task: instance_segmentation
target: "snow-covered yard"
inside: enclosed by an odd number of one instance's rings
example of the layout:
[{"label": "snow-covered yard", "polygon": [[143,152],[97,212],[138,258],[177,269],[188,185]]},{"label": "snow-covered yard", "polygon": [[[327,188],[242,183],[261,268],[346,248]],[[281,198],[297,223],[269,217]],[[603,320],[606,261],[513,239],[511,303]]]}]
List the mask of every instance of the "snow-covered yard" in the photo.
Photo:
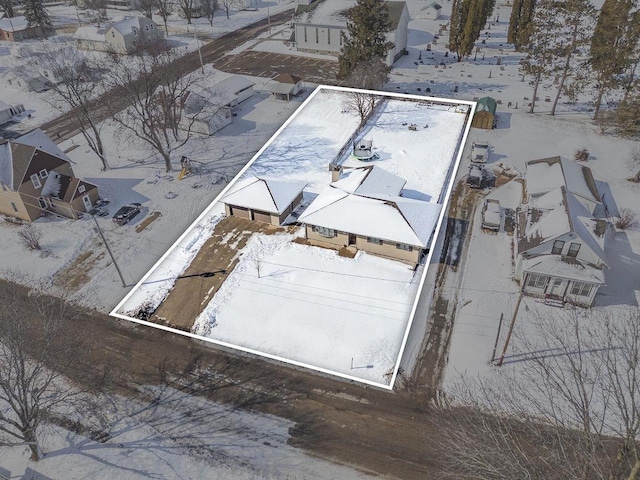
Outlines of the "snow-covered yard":
[{"label": "snow-covered yard", "polygon": [[[192,329],[193,334],[218,343],[348,378],[389,388],[393,385],[412,319],[418,291],[424,280],[424,269],[420,266],[415,272],[404,264],[359,252],[355,259],[340,257],[336,251],[293,243],[291,234],[255,235],[237,255],[239,263],[212,298]],[[409,182],[407,196],[436,204],[446,202],[451,183],[449,175],[455,172],[465,132],[468,104],[422,106],[426,98],[387,97],[364,131],[379,140],[379,158],[365,163],[388,169]],[[331,160],[352,166],[352,159],[337,156],[359,126],[359,118],[346,104],[348,92],[329,88],[318,90],[258,154],[244,173],[304,181],[311,196],[324,188],[331,182],[328,166]],[[213,227],[209,219],[194,226],[186,235],[116,308],[112,313],[121,318],[132,319],[132,313],[142,305],[156,307],[188,264],[196,248],[190,239]],[[208,218],[223,209],[218,205],[212,205]],[[420,122],[420,128],[408,130],[414,122]]]}]

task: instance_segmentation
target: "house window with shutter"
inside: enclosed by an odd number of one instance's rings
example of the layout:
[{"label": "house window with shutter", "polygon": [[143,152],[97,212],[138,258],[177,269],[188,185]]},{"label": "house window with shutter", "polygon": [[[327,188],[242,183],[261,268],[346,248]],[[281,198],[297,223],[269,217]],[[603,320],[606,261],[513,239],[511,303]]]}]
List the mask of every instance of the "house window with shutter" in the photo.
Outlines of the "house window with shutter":
[{"label": "house window with shutter", "polygon": [[564,247],[565,242],[560,240],[556,240],[553,245],[551,253],[554,254],[559,255],[561,254]]},{"label": "house window with shutter", "polygon": [[567,255],[569,257],[577,257],[581,244],[579,243],[573,243],[573,241],[570,245]]},{"label": "house window with shutter", "polygon": [[405,244],[401,243],[398,243],[396,246],[397,249],[404,250],[410,252],[414,251],[413,250],[413,247],[410,245]]},{"label": "house window with shutter", "polygon": [[381,245],[383,244],[383,240],[376,238],[371,237],[367,237],[367,242],[373,244],[377,245]]},{"label": "house window with shutter", "polygon": [[86,190],[86,189],[84,185],[80,185],[78,188],[78,192],[80,193],[84,193]]},{"label": "house window with shutter", "polygon": [[44,179],[45,177],[46,179],[48,175],[48,171],[46,169],[42,169],[39,173],[40,177]]},{"label": "house window with shutter", "polygon": [[316,226],[312,226],[312,231],[313,231],[319,235],[330,238],[335,237],[337,233],[335,229],[332,229],[324,227]]}]

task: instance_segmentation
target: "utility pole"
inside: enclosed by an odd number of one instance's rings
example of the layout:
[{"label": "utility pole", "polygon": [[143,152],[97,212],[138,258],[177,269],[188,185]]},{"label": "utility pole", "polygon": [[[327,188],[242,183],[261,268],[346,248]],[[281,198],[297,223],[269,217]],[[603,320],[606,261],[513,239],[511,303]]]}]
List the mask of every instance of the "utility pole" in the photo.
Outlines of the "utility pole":
[{"label": "utility pole", "polygon": [[502,326],[504,315],[505,314],[501,313],[498,329],[491,359],[490,364],[494,362],[497,351],[498,344]]},{"label": "utility pole", "polygon": [[198,50],[201,67],[202,74],[204,75],[204,66],[202,54],[199,40],[197,36],[197,28],[195,23],[193,24],[194,28],[194,38],[195,38]]},{"label": "utility pole", "polygon": [[523,290],[521,290],[517,302],[515,309],[504,346],[502,354],[500,358],[496,364],[498,366],[502,366],[505,358],[508,347],[515,323],[520,304],[523,296]]},{"label": "utility pole", "polygon": [[105,237],[96,219],[95,215],[91,215],[95,223],[99,233],[108,252],[117,271],[121,280],[123,288],[127,286],[127,285],[124,279],[121,271],[117,264],[112,252],[110,249]]}]

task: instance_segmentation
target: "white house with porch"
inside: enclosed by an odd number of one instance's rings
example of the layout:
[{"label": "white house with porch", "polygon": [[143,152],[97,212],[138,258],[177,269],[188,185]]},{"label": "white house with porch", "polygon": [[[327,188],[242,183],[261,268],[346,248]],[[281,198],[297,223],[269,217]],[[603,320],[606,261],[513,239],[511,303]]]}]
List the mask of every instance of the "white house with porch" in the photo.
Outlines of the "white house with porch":
[{"label": "white house with porch", "polygon": [[591,306],[599,287],[605,283],[604,269],[608,267],[605,252],[605,244],[610,228],[606,219],[596,219],[578,197],[562,185],[522,205],[517,212],[516,233],[514,237],[515,271],[516,279],[520,282],[522,292],[528,295],[542,297],[549,303],[561,305],[567,302],[584,306]]}]

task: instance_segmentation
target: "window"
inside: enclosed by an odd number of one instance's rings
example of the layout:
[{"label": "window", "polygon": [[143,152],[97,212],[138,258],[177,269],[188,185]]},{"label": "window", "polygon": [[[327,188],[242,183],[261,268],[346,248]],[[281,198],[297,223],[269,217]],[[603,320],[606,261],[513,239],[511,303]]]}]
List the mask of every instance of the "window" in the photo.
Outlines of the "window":
[{"label": "window", "polygon": [[305,25],[304,30],[304,41],[306,44],[307,40],[307,28]]},{"label": "window", "polygon": [[593,285],[588,283],[582,282],[573,282],[572,288],[571,289],[571,293],[572,295],[583,296],[589,296],[591,292],[592,286]]},{"label": "window", "polygon": [[45,177],[46,179],[48,175],[48,171],[46,169],[42,169],[39,173],[40,177],[44,179]]},{"label": "window", "polygon": [[315,31],[316,43],[317,45],[319,42],[319,29],[316,27]]},{"label": "window", "polygon": [[544,288],[548,280],[547,276],[535,274],[528,274],[527,279],[526,286],[536,288]]},{"label": "window", "polygon": [[38,200],[39,203],[41,208],[46,209],[47,207],[47,203],[43,197],[39,197]]},{"label": "window", "polygon": [[413,247],[410,245],[399,243],[396,246],[397,249],[404,250],[410,252],[414,251],[413,250]]},{"label": "window", "polygon": [[580,248],[581,244],[579,243],[573,243],[573,241],[570,245],[567,255],[567,256],[572,257],[576,257]]},{"label": "window", "polygon": [[16,204],[13,202],[11,202],[11,205],[15,213],[16,212],[17,214],[18,210]]},{"label": "window", "polygon": [[555,254],[561,254],[564,246],[565,242],[560,240],[556,240],[553,245],[552,252],[550,253]]},{"label": "window", "polygon": [[336,236],[336,230],[324,227],[316,226],[312,226],[312,231],[313,231],[318,234],[325,237],[331,238]]},{"label": "window", "polygon": [[84,193],[86,189],[84,185],[80,185],[78,188],[78,192],[80,193]]},{"label": "window", "polygon": [[331,29],[327,29],[327,44],[330,45],[331,43],[331,33],[330,35]]},{"label": "window", "polygon": [[383,243],[384,242],[380,239],[369,237],[367,237],[367,242],[370,243],[377,245],[382,245]]},{"label": "window", "polygon": [[34,187],[34,188],[38,189],[41,188],[42,185],[39,178],[37,174],[34,174],[30,176],[30,178]]}]

